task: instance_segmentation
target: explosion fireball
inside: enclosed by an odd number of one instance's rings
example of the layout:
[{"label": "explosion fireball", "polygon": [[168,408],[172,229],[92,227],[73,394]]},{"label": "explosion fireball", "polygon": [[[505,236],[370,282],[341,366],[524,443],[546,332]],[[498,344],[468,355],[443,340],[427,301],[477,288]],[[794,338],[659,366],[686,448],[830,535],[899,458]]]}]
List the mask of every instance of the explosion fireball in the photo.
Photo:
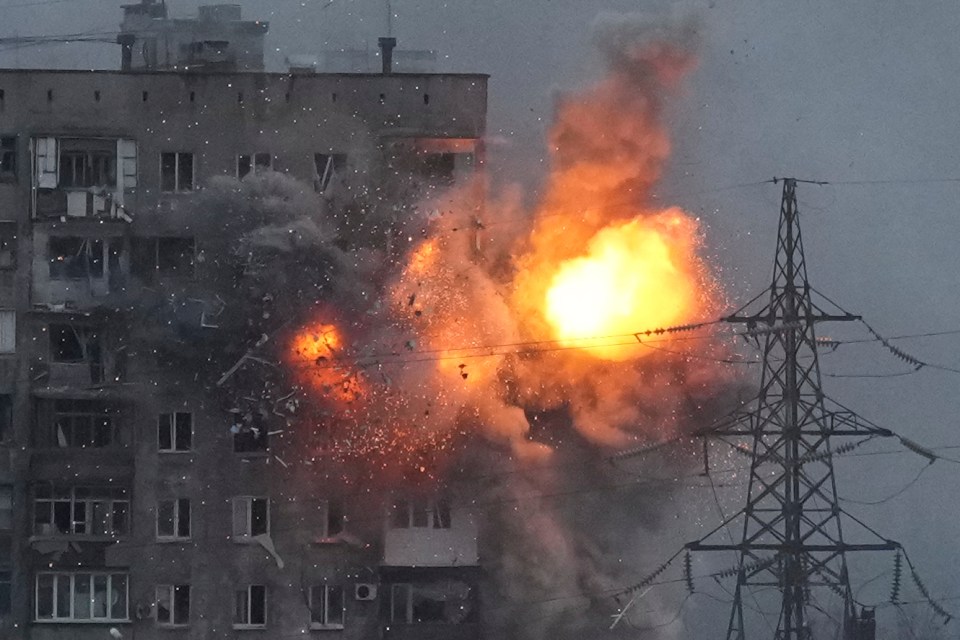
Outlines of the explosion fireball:
[{"label": "explosion fireball", "polygon": [[672,210],[647,218],[636,218],[628,222],[605,227],[590,240],[585,255],[568,260],[558,265],[546,293],[545,313],[557,339],[564,345],[582,348],[597,356],[615,360],[636,357],[636,348],[610,345],[646,328],[665,327],[685,322],[696,313],[698,275],[694,270],[698,263],[692,251],[692,238],[696,238],[696,226],[693,220],[678,210]]}]

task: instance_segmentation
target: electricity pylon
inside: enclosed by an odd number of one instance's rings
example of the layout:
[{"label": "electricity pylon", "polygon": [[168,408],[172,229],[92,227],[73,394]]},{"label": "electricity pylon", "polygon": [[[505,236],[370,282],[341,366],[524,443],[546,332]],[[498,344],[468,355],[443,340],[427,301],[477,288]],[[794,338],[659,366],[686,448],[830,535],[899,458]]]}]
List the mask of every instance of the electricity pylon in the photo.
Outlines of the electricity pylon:
[{"label": "electricity pylon", "polygon": [[[847,640],[866,638],[858,621],[848,575],[846,552],[851,551],[885,551],[897,548],[896,543],[850,544],[844,540],[833,467],[832,438],[887,436],[894,435],[829,402],[822,391],[815,327],[819,322],[856,320],[860,317],[843,312],[827,313],[812,301],[798,218],[795,179],[784,179],[773,279],[764,305],[754,313],[747,310],[765,297],[763,293],[724,321],[745,325],[745,335],[764,345],[760,389],[755,399],[704,434],[725,440],[747,438],[750,444],[731,444],[752,457],[746,506],[701,540],[686,544],[690,551],[735,551],[738,556],[736,588],[726,636],[727,640],[748,640],[744,619],[744,592],[754,587],[779,589],[781,606],[774,640],[811,640],[809,608],[821,608],[811,594],[813,589],[827,588],[843,600],[843,637]],[[730,537],[729,544],[713,541],[720,531],[735,527],[742,521],[742,537],[738,544]]]}]

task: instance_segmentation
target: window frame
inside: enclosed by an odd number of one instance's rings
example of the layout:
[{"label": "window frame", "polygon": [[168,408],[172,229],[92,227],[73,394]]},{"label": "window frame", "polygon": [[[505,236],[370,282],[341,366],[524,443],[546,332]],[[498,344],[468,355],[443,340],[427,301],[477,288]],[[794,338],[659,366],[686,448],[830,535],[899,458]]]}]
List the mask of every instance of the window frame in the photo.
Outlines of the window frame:
[{"label": "window frame", "polygon": [[[43,483],[34,486],[32,492],[32,535],[66,538],[123,538],[129,536],[132,522],[130,492],[127,488],[115,486],[73,485],[66,487],[58,487]],[[106,505],[106,513],[109,517],[110,533],[93,533],[96,523],[96,504]],[[57,513],[58,505],[67,505],[69,517],[69,531],[65,532],[57,530]],[[118,491],[123,497],[77,497],[78,490],[99,491]],[[38,497],[38,491],[45,487],[49,489],[49,497]],[[43,522],[38,521],[42,508],[47,510],[47,519]],[[49,525],[53,530],[50,534],[39,529],[44,525]],[[118,516],[117,507],[126,505],[121,513],[119,527],[117,520]],[[76,531],[82,523],[84,531]]]},{"label": "window frame", "polygon": [[[155,587],[155,622],[158,627],[169,628],[182,628],[189,627],[192,610],[192,592],[190,584],[162,584]],[[187,606],[187,616],[185,621],[178,621],[175,619],[177,610],[176,601],[177,592],[182,593],[186,592]],[[161,593],[167,593],[169,608],[169,619],[164,621],[160,619],[160,605]]]},{"label": "window frame", "polygon": [[[12,183],[18,180],[18,135],[0,135],[0,182]],[[6,169],[4,167],[4,162],[8,165]]]},{"label": "window frame", "polygon": [[[322,584],[310,586],[308,593],[308,606],[310,613],[309,629],[314,630],[336,630],[345,628],[346,598],[346,590],[343,584]],[[331,622],[330,611],[330,595],[338,589],[340,594],[340,604],[339,621]],[[317,592],[322,592],[323,596],[322,602],[318,606],[314,599]],[[314,619],[319,612],[319,622]]]},{"label": "window frame", "polygon": [[[253,538],[260,535],[271,535],[271,519],[270,498],[267,496],[251,496],[236,496],[231,499],[231,523],[232,539],[236,542],[247,543]],[[258,533],[253,533],[253,505],[255,501],[265,501],[265,531]],[[237,524],[238,516],[237,509],[239,504],[246,504],[245,527],[241,533],[237,531]]]},{"label": "window frame", "polygon": [[[0,271],[7,270],[15,270],[17,265],[17,251],[18,241],[17,222],[6,220],[0,222]],[[2,257],[6,255],[8,259]]]},{"label": "window frame", "polygon": [[[272,171],[274,164],[274,154],[266,151],[255,151],[257,152],[237,153],[235,161],[235,175],[238,180],[242,180],[248,175],[261,173],[265,171]],[[241,173],[241,166],[244,162],[246,158],[247,167],[245,172]],[[265,155],[267,159],[267,164],[263,165],[259,162]]]},{"label": "window frame", "polygon": [[[120,445],[119,422],[119,411],[109,404],[105,403],[99,407],[87,408],[81,404],[79,409],[74,406],[63,408],[69,403],[96,403],[98,400],[70,399],[59,399],[53,402],[50,441],[56,443],[55,448],[62,449],[107,449]],[[75,445],[70,443],[75,439],[76,426],[75,421],[81,418],[89,418],[90,444]],[[97,429],[101,424],[106,425],[106,431],[109,435],[108,441],[103,446],[96,446],[97,438]],[[69,422],[69,434],[62,430],[61,419]],[[61,441],[61,433],[64,437]],[[61,442],[67,443],[61,446]]]},{"label": "window frame", "polygon": [[[314,189],[316,193],[322,194],[326,193],[332,182],[341,172],[346,173],[349,166],[349,155],[345,153],[331,151],[327,153],[314,152]],[[321,170],[321,161],[323,161],[323,169]]]},{"label": "window frame", "polygon": [[[157,501],[155,517],[156,524],[155,529],[155,533],[157,541],[166,542],[180,542],[192,540],[192,503],[190,498],[181,498],[162,499]],[[172,534],[162,534],[160,530],[161,520],[160,516],[162,505],[166,503],[171,503],[172,511]],[[183,512],[180,510],[184,502],[186,506],[186,527],[187,531],[185,535],[180,533],[180,528]]]},{"label": "window frame", "polygon": [[[91,571],[42,571],[35,574],[34,585],[34,601],[32,621],[39,624],[80,624],[122,622],[130,622],[129,612],[130,606],[129,590],[130,584],[129,573],[121,572]],[[122,617],[113,617],[114,604],[110,602],[105,603],[108,612],[106,617],[94,617],[96,586],[95,578],[106,576],[106,593],[112,593],[114,579],[122,576],[124,584],[124,600],[125,610]],[[78,598],[77,586],[77,577],[85,576],[89,578],[89,597],[90,617],[78,617],[75,610]],[[51,576],[51,617],[40,617],[40,583],[43,576]],[[62,578],[69,578],[69,586],[66,594],[69,598],[68,609],[70,613],[66,616],[58,616],[60,590],[59,583]]]},{"label": "window frame", "polygon": [[[161,151],[159,158],[159,189],[160,193],[168,194],[175,193],[191,193],[196,190],[196,154],[191,151]],[[173,190],[164,189],[164,155],[174,155],[174,161]],[[181,184],[181,171],[180,171],[182,156],[190,156],[190,184],[188,188],[183,188]]]},{"label": "window frame", "polygon": [[[233,629],[263,629],[267,627],[269,618],[268,613],[269,600],[266,584],[249,584],[243,589],[234,590],[234,604]],[[263,622],[252,622],[252,613],[253,589],[262,589],[262,597]],[[246,617],[243,621],[237,622],[240,617],[240,597],[243,593],[245,600]]]},{"label": "window frame", "polygon": [[[0,355],[10,355],[16,353],[17,341],[17,314],[16,310],[8,309],[0,309],[0,316],[5,319],[0,319]],[[3,328],[7,325],[6,318],[12,319],[10,323],[13,327],[8,331]]]},{"label": "window frame", "polygon": [[[158,414],[157,423],[157,447],[158,453],[168,454],[175,453],[188,453],[193,452],[193,445],[194,427],[193,412],[187,411],[172,411]],[[179,446],[178,430],[179,420],[182,416],[188,416],[189,426],[188,446],[185,449]],[[162,432],[164,428],[162,423],[165,416],[168,417],[169,423],[166,428],[169,430],[168,436],[171,448],[162,448]]]},{"label": "window frame", "polygon": [[[446,498],[424,499],[414,499],[397,499],[393,505],[389,520],[391,529],[436,529],[443,530],[452,528],[452,510],[449,502]],[[421,515],[425,516],[424,524],[418,524],[418,519]]]}]

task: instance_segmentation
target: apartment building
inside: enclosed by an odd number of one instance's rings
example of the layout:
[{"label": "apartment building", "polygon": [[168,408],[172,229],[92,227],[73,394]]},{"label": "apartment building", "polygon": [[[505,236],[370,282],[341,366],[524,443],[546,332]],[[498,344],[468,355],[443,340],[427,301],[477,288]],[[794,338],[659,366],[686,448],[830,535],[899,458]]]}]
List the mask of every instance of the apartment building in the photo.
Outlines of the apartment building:
[{"label": "apartment building", "polygon": [[[283,465],[265,433],[239,428],[230,408],[205,395],[184,372],[163,366],[129,337],[131,309],[149,299],[158,283],[175,280],[188,289],[211,259],[196,205],[198,194],[216,177],[241,180],[250,173],[273,171],[294,176],[324,195],[345,175],[366,189],[387,189],[399,160],[423,169],[427,178],[455,183],[480,165],[486,113],[486,75],[467,74],[294,74],[202,69],[157,71],[0,70],[0,638],[107,638],[113,628],[125,638],[272,638],[306,637],[425,639],[481,637],[477,524],[471,512],[442,495],[398,495],[387,512],[355,486],[341,486],[335,469]],[[159,11],[150,1],[127,12]]]}]

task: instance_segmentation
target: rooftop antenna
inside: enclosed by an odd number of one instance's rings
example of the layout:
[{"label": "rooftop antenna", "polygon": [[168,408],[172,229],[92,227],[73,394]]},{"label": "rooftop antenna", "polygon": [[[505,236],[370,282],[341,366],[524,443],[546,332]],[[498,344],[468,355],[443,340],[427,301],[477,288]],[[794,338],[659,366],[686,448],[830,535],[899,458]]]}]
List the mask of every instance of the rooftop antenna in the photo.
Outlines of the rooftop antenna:
[{"label": "rooftop antenna", "polygon": [[392,0],[385,0],[385,4],[387,12],[387,36],[392,38],[393,34],[392,28],[393,26],[393,21]]}]

